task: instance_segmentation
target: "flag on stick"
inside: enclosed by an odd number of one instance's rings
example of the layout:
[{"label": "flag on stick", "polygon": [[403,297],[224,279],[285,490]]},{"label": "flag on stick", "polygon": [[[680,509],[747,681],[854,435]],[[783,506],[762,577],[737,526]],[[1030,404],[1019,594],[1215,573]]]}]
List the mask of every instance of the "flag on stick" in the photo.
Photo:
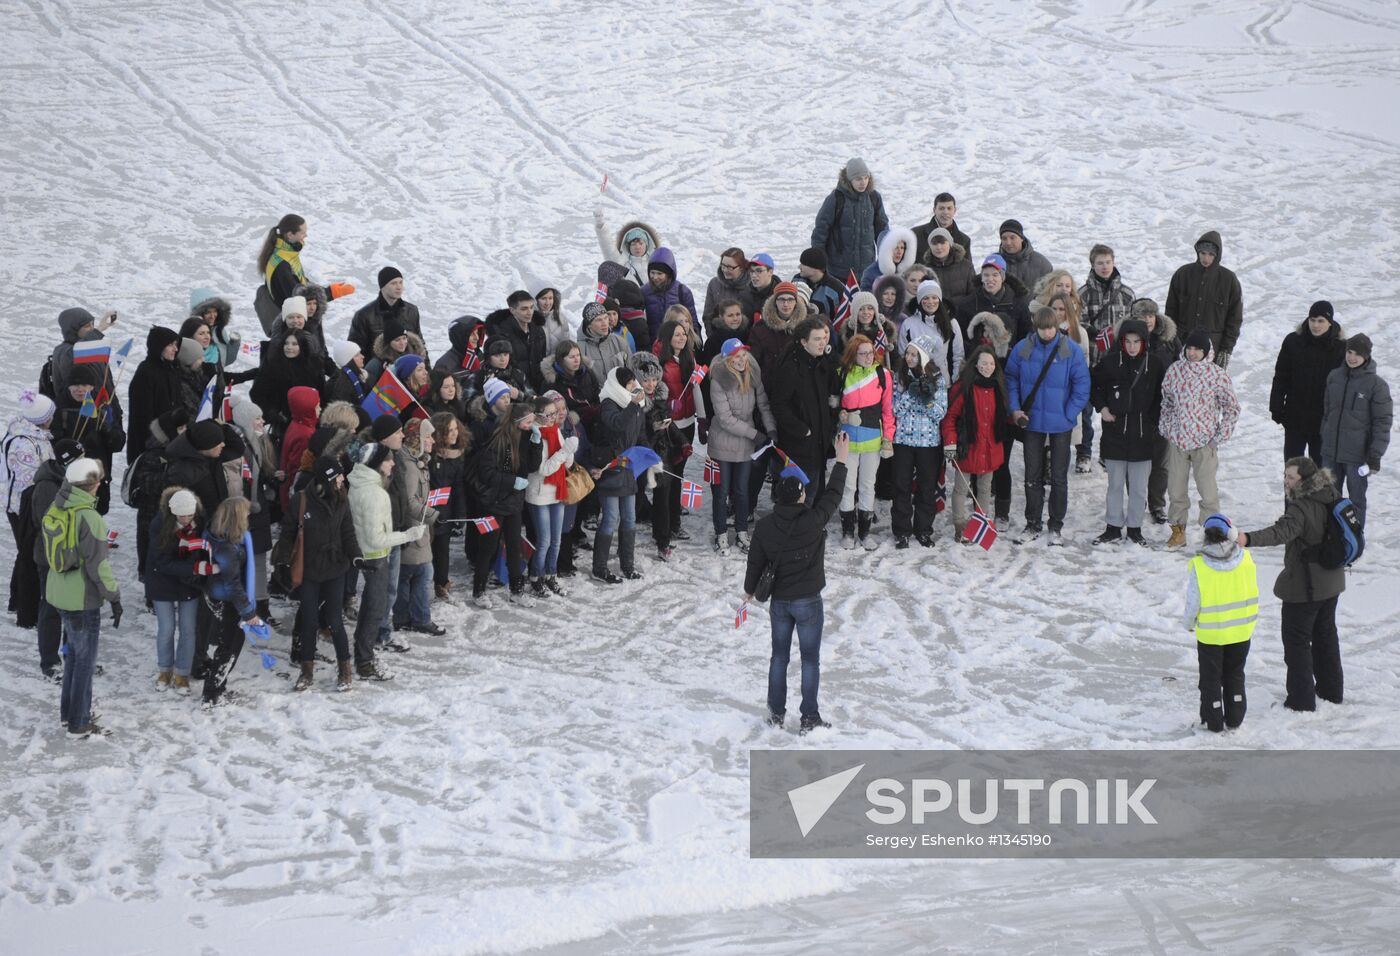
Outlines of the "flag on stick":
[{"label": "flag on stick", "polygon": [[721,481],[721,470],[719,464],[714,460],[707,456],[704,463],[703,478],[704,482],[711,485],[719,484]]},{"label": "flag on stick", "polygon": [[427,498],[427,506],[435,508],[446,505],[450,499],[451,490],[450,486],[443,487],[431,490]]},{"label": "flag on stick", "polygon": [[702,505],[704,493],[702,485],[682,479],[682,488],[680,498],[682,507],[691,510],[699,509]]},{"label": "flag on stick", "polygon": [[988,552],[997,538],[997,532],[994,524],[978,505],[966,526],[962,538],[970,543],[977,544]]}]

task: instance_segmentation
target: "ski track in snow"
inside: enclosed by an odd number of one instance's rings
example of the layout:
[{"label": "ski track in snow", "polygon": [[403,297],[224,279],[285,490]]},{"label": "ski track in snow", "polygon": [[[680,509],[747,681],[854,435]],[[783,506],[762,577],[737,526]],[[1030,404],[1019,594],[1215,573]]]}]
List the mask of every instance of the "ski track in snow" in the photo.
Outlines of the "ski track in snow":
[{"label": "ski track in snow", "polygon": [[[713,556],[698,514],[671,565],[643,558],[647,580],[604,592],[576,579],[567,618],[552,603],[488,615],[437,605],[450,633],[392,661],[398,680],[336,696],[324,664],[315,691],[297,696],[247,654],[231,679],[245,700],[206,717],[194,703],[151,691],[153,618],[139,612],[132,513],[116,508],[117,565],[131,612],[121,631],[104,630],[97,704],[115,737],[70,744],[56,725],[56,689],[35,677],[33,635],[6,625],[0,653],[0,923],[8,953],[116,951],[233,953],[314,946],[344,953],[589,952],[1000,951],[1389,950],[1400,923],[1394,861],[770,862],[746,857],[749,748],[1386,748],[1399,746],[1395,509],[1389,467],[1372,483],[1369,548],[1341,603],[1349,703],[1305,716],[1283,712],[1278,602],[1266,597],[1249,668],[1251,711],[1243,730],[1220,739],[1195,732],[1195,653],[1178,622],[1185,558],[1164,552],[1086,547],[1101,525],[1103,475],[1071,476],[1070,548],[955,548],[943,517],[935,550],[893,551],[885,505],[875,555],[829,549],[822,692],[833,732],[811,740],[761,727],[768,618],[732,629],[743,558]],[[928,6],[900,0],[863,9],[859,28],[839,6],[678,4],[660,21],[596,1],[501,7],[367,1],[287,10],[268,3],[117,4],[24,0],[4,20],[3,260],[13,291],[0,332],[0,369],[11,390],[34,379],[64,306],[117,307],[119,337],[183,319],[191,286],[213,286],[232,299],[245,339],[255,335],[253,257],[265,228],[286,210],[310,219],[309,273],[361,288],[330,310],[330,333],[341,336],[386,261],[403,267],[435,354],[452,316],[493,310],[512,287],[558,285],[573,316],[591,293],[598,255],[590,216],[605,172],[609,227],[637,215],[658,228],[698,297],[726,245],[771,252],[789,275],[840,164],[855,153],[870,161],[893,223],[926,221],[934,193],[950,187],[980,257],[1002,218],[1021,218],[1037,249],[1082,277],[1089,244],[1108,240],[1136,292],[1159,299],[1199,233],[1217,227],[1245,289],[1246,324],[1231,367],[1245,412],[1220,464],[1225,509],[1249,527],[1278,514],[1281,431],[1268,420],[1267,397],[1276,347],[1315,298],[1330,298],[1346,331],[1372,334],[1384,375],[1400,348],[1387,266],[1399,257],[1396,86],[1400,16],[1381,0],[1301,0],[1273,5],[1102,0]],[[1266,588],[1282,554],[1256,553]]]}]

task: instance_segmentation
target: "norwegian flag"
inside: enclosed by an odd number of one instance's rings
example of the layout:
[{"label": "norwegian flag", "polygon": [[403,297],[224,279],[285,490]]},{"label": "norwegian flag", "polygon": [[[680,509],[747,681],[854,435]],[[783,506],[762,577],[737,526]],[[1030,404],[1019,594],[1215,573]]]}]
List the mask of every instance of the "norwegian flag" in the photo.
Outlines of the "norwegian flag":
[{"label": "norwegian flag", "polygon": [[721,470],[719,464],[714,460],[707,456],[705,460],[702,480],[707,484],[714,485],[721,483]]},{"label": "norwegian flag", "polygon": [[461,369],[465,371],[475,371],[482,366],[482,359],[481,355],[486,343],[486,337],[484,334],[476,348],[467,348],[464,353],[461,364]]},{"label": "norwegian flag", "polygon": [[109,530],[107,536],[107,543],[109,547],[115,547],[119,533],[114,530]]},{"label": "norwegian flag", "polygon": [[430,490],[427,499],[427,506],[435,508],[446,505],[450,499],[451,490],[450,486]]},{"label": "norwegian flag", "polygon": [[233,402],[232,404],[233,389],[233,385],[227,385],[224,391],[222,421],[230,423],[233,419]]},{"label": "norwegian flag", "polygon": [[481,517],[468,519],[477,529],[479,533],[489,533],[498,530],[500,526],[497,520],[492,516]]},{"label": "norwegian flag", "polygon": [[242,462],[241,469],[241,475],[243,480],[250,481],[253,479],[253,473],[251,468],[246,459]]},{"label": "norwegian flag", "polygon": [[997,538],[997,532],[994,524],[979,507],[976,507],[964,530],[963,539],[970,543],[977,544],[988,552]]},{"label": "norwegian flag", "polygon": [[179,538],[178,548],[182,552],[209,551],[210,547],[207,537],[202,536],[195,538]]},{"label": "norwegian flag", "polygon": [[689,386],[695,386],[701,383],[708,373],[708,366],[700,365],[697,364],[694,369],[690,377]]},{"label": "norwegian flag", "polygon": [[689,509],[699,509],[703,502],[704,490],[702,485],[683,479],[680,499],[682,507]]},{"label": "norwegian flag", "polygon": [[859,290],[859,282],[853,269],[849,271],[841,301],[838,306],[833,323],[833,330],[839,332],[844,324],[849,319],[851,312],[851,299]]},{"label": "norwegian flag", "polygon": [[1114,338],[1111,324],[1099,332],[1095,339],[1096,348],[1101,353],[1106,353],[1112,349]]},{"label": "norwegian flag", "polygon": [[606,283],[599,282],[596,286],[594,294],[594,303],[602,304],[607,300],[608,287]]},{"label": "norwegian flag", "polygon": [[892,349],[891,345],[885,333],[883,325],[877,315],[877,324],[873,344],[877,353],[877,364],[883,364],[886,356]]},{"label": "norwegian flag", "polygon": [[748,620],[748,602],[744,602],[738,609],[736,613],[734,626],[737,630]]}]

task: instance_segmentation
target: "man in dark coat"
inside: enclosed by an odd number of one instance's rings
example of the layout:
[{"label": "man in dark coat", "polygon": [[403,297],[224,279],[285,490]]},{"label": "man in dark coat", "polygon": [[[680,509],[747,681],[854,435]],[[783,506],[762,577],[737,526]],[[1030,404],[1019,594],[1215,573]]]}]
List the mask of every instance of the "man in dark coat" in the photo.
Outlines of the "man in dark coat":
[{"label": "man in dark coat", "polygon": [[777,425],[776,444],[808,475],[811,495],[819,498],[825,485],[825,463],[835,426],[830,400],[834,373],[826,351],[831,333],[826,321],[817,316],[801,321],[794,330],[794,341],[780,357],[774,369],[769,390],[769,400]]},{"label": "man in dark coat", "polygon": [[212,515],[220,503],[228,497],[228,485],[220,459],[225,447],[226,436],[223,425],[212,419],[205,419],[189,425],[185,432],[172,439],[166,449],[167,464],[164,481],[165,487],[177,485],[187,488],[198,497],[205,515]]},{"label": "man in dark coat", "polygon": [[915,261],[927,261],[926,254],[930,247],[930,234],[936,229],[942,228],[949,233],[952,244],[962,248],[965,258],[968,262],[972,261],[970,238],[958,227],[955,219],[957,204],[952,194],[947,192],[942,192],[935,197],[931,219],[927,222],[913,227],[916,239]]},{"label": "man in dark coat", "polygon": [[148,333],[146,341],[146,357],[136,369],[130,381],[127,408],[128,412],[126,454],[128,462],[134,462],[137,456],[146,449],[151,424],[156,418],[180,404],[182,372],[176,360],[181,337],[176,331],[162,326],[153,326]]},{"label": "man in dark coat", "polygon": [[1006,264],[1007,272],[1014,277],[1028,290],[1034,290],[1037,280],[1053,271],[1053,266],[1047,257],[1036,251],[1027,237],[1020,222],[1014,219],[1007,219],[999,227],[1000,245],[999,251]]},{"label": "man in dark coat", "polygon": [[493,339],[504,339],[512,345],[512,365],[525,373],[531,389],[536,392],[542,391],[542,373],[540,366],[547,353],[547,339],[542,327],[533,323],[535,301],[532,295],[524,290],[516,290],[508,296],[506,309],[498,309],[488,316],[486,322],[489,336]]},{"label": "man in dark coat", "polygon": [[418,307],[403,299],[404,281],[401,271],[392,266],[386,266],[378,272],[379,293],[375,300],[359,309],[353,316],[347,338],[359,345],[362,353],[367,357],[373,356],[375,340],[383,332],[384,320],[391,316],[406,330],[422,337],[421,323]]},{"label": "man in dark coat", "polygon": [[1241,286],[1235,273],[1219,264],[1223,253],[1220,234],[1213,229],[1203,234],[1195,243],[1196,261],[1180,266],[1171,279],[1164,310],[1176,321],[1183,339],[1199,328],[1209,333],[1214,346],[1216,363],[1226,369],[1242,325],[1242,297]]},{"label": "man in dark coat", "polygon": [[[955,314],[965,337],[969,336],[972,319],[980,312],[990,312],[997,315],[1011,334],[1011,344],[1015,345],[1032,332],[1025,288],[1008,275],[1005,259],[999,253],[987,256],[981,267],[980,279],[971,295],[952,300]],[[979,344],[968,338],[966,344],[974,346]]]},{"label": "man in dark coat", "polygon": [[1270,412],[1272,420],[1284,428],[1284,459],[1307,454],[1318,464],[1322,463],[1322,422],[1325,391],[1329,374],[1343,362],[1346,344],[1330,302],[1320,300],[1312,305],[1306,320],[1284,338],[1276,363],[1270,395]]},{"label": "man in dark coat", "polygon": [[103,390],[112,387],[108,364],[102,363],[84,363],[71,366],[66,385],[55,397],[56,410],[50,429],[54,439],[71,438],[81,442],[86,456],[102,462],[104,473],[96,494],[98,514],[106,515],[110,502],[111,470],[114,455],[125,449],[126,437],[123,427],[123,409],[116,396],[112,394],[106,403],[97,406],[95,418],[83,415],[84,401],[89,397],[98,403]]},{"label": "man in dark coat", "polygon": [[786,680],[793,630],[797,629],[801,659],[801,733],[831,725],[821,718],[818,705],[820,646],[824,617],[821,593],[824,588],[825,527],[837,509],[846,478],[849,444],[848,435],[841,433],[835,443],[836,460],[827,489],[808,507],[810,486],[805,486],[793,468],[785,469],[775,488],[776,510],[757,523],[749,551],[744,584],[744,603],[750,601],[765,567],[773,570],[770,611],[772,646],[768,685],[768,723],[782,727],[786,708]]},{"label": "man in dark coat", "polygon": [[837,187],[827,196],[818,213],[809,244],[827,252],[830,273],[843,282],[851,270],[859,277],[876,258],[876,238],[890,227],[881,196],[875,187],[875,182],[865,162],[859,158],[851,158],[839,173]]}]

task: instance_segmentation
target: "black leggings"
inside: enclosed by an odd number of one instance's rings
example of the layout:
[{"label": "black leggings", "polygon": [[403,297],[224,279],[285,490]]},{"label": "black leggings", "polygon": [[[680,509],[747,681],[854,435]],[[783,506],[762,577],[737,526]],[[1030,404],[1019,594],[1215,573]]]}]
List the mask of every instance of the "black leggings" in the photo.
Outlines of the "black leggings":
[{"label": "black leggings", "polygon": [[499,526],[497,530],[478,535],[473,581],[473,595],[479,595],[485,591],[488,578],[494,566],[497,552],[501,539],[504,534],[511,590],[517,592],[524,588],[524,571],[521,542],[522,516],[518,513],[505,516],[495,516]]}]

